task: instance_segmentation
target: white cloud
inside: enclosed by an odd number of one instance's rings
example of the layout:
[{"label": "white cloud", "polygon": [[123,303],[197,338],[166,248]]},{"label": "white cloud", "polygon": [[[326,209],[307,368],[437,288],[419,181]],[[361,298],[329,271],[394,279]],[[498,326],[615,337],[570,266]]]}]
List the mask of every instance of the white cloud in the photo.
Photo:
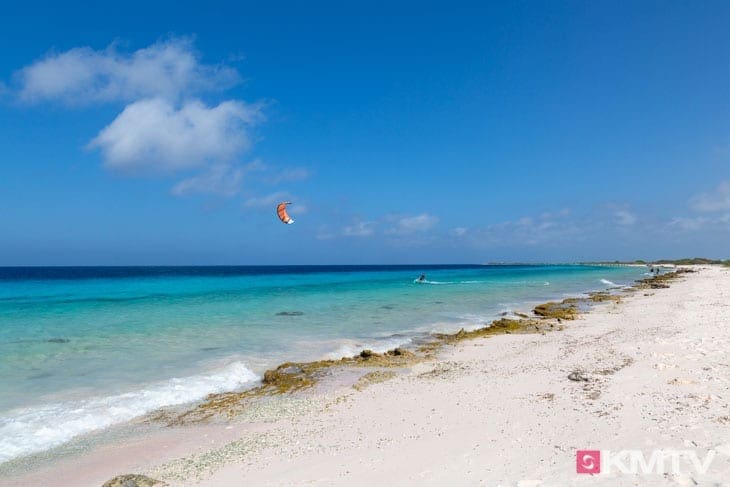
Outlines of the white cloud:
[{"label": "white cloud", "polygon": [[455,236],[460,237],[465,235],[468,233],[468,229],[464,227],[456,227],[452,229],[451,229],[450,233]]},{"label": "white cloud", "polygon": [[434,227],[439,221],[438,217],[425,213],[414,216],[407,216],[403,217],[393,216],[388,217],[387,219],[393,222],[394,226],[389,229],[387,233],[399,235],[408,235],[410,234],[424,232]]},{"label": "white cloud", "polygon": [[248,105],[239,101],[227,101],[213,107],[208,107],[198,100],[188,101],[179,110],[171,102],[158,98],[137,101],[127,106],[119,116],[90,142],[89,147],[101,149],[107,168],[123,171],[143,171],[166,172],[199,167],[228,160],[238,155],[250,146],[249,128],[262,118],[260,107],[256,105]]},{"label": "white cloud", "polygon": [[615,220],[618,225],[623,226],[631,226],[635,224],[638,218],[631,212],[627,210],[617,210],[614,214]]},{"label": "white cloud", "polygon": [[692,231],[700,229],[706,225],[711,222],[711,219],[704,217],[676,217],[671,220],[667,225],[671,228],[678,229],[684,231]]},{"label": "white cloud", "polygon": [[[201,101],[197,96],[202,93],[229,88],[240,80],[236,70],[225,65],[203,64],[191,38],[174,37],[132,52],[125,52],[114,43],[102,50],[80,47],[61,52],[52,52],[16,72],[11,90],[13,95],[26,102],[56,101],[70,105],[85,105],[122,102],[126,104],[122,111],[87,144],[88,149],[99,149],[105,168],[130,175],[188,172],[188,177],[171,187],[171,194],[178,196],[194,194],[214,194],[231,197],[239,192],[247,172],[267,170],[266,166],[257,161],[243,166],[237,161],[253,144],[252,127],[263,119],[262,103],[248,104],[239,100],[230,100],[212,104]],[[271,173],[275,182],[302,180],[308,176],[308,172],[300,168],[290,168]],[[254,179],[266,184],[268,178],[260,177]],[[0,96],[6,86],[0,83]]]},{"label": "white cloud", "polygon": [[202,64],[190,38],[173,38],[130,53],[119,52],[115,43],[103,50],[94,50],[89,47],[74,48],[60,53],[50,53],[43,58],[15,73],[15,77],[20,86],[18,94],[21,100],[28,102],[55,100],[72,105],[119,101],[131,101],[143,98],[159,97],[173,99],[199,92],[229,87],[240,79],[235,70],[227,66]]},{"label": "white cloud", "polygon": [[718,186],[714,192],[699,194],[691,199],[691,206],[694,210],[702,212],[709,212],[730,211],[730,181],[725,181]]},{"label": "white cloud", "polygon": [[344,227],[342,234],[349,237],[365,237],[373,235],[375,231],[376,223],[377,222],[367,221],[365,222],[358,222],[352,225]]},{"label": "white cloud", "polygon": [[570,218],[571,212],[568,208],[557,212],[545,212],[533,217],[526,216],[515,220],[507,221],[490,225],[481,229],[476,229],[470,233],[470,238],[476,247],[504,246],[516,247],[546,245],[560,245],[583,238],[589,226]]}]

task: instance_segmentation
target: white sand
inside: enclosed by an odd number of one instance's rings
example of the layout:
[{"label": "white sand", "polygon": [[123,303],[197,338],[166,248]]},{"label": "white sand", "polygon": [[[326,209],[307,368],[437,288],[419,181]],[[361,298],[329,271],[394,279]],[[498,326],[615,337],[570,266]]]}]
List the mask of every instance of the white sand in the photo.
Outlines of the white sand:
[{"label": "white sand", "polygon": [[[730,268],[704,267],[666,289],[637,292],[619,304],[606,304],[568,324],[564,331],[538,335],[505,335],[465,342],[444,351],[440,361],[420,363],[410,371],[359,392],[349,388],[332,397],[310,402],[309,409],[293,418],[178,429],[99,449],[20,477],[7,478],[0,483],[27,485],[55,480],[70,485],[97,485],[119,473],[146,473],[176,485],[409,485],[730,485]],[[686,459],[679,460],[680,474],[673,473],[667,460],[666,475],[622,473],[616,469],[597,476],[575,474],[577,449],[608,450],[640,450],[648,461],[654,449],[690,451],[704,461],[709,450],[716,452],[706,474],[698,473]],[[583,369],[589,381],[577,383],[566,378],[575,369]]]}]

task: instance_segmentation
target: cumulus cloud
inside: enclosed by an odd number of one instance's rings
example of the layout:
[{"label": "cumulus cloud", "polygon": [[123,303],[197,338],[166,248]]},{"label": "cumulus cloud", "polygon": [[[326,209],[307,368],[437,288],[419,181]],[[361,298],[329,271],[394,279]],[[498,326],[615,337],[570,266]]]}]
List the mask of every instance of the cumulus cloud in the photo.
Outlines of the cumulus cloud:
[{"label": "cumulus cloud", "polygon": [[468,233],[468,229],[464,227],[454,227],[456,228],[452,228],[450,232],[452,236],[461,237],[467,234]]},{"label": "cumulus cloud", "polygon": [[342,235],[350,237],[365,237],[370,236],[374,234],[377,223],[372,221],[367,221],[363,222],[358,222],[352,225],[349,225],[343,228]]},{"label": "cumulus cloud", "polygon": [[730,211],[730,181],[723,181],[713,192],[700,194],[692,198],[690,202],[692,209],[702,212],[711,212]]},{"label": "cumulus cloud", "polygon": [[190,38],[172,38],[129,53],[120,52],[115,43],[102,50],[95,50],[89,47],[80,47],[57,53],[53,52],[16,72],[15,78],[19,86],[18,95],[22,101],[33,102],[52,100],[74,105],[83,105],[102,102],[131,101],[143,98],[158,98],[176,99],[199,92],[230,87],[240,79],[235,69],[221,65],[202,64],[199,55],[194,49]]},{"label": "cumulus cloud", "polygon": [[438,223],[439,218],[435,216],[425,213],[413,216],[391,216],[387,218],[394,225],[386,232],[390,234],[401,235],[406,235],[424,232],[434,227]]},{"label": "cumulus cloud", "polygon": [[204,166],[214,162],[229,160],[238,155],[250,146],[249,128],[262,118],[260,107],[256,105],[249,105],[239,101],[228,101],[209,107],[197,100],[187,101],[179,110],[170,101],[159,98],[137,101],[127,106],[119,116],[90,142],[89,147],[101,149],[106,168],[129,172],[144,171],[167,172]]},{"label": "cumulus cloud", "polygon": [[[210,194],[230,197],[239,193],[247,173],[255,170],[262,171],[269,169],[259,161],[243,166],[238,162],[243,154],[250,149],[254,140],[252,130],[263,118],[263,104],[232,100],[215,103],[201,101],[200,95],[229,88],[240,80],[237,70],[222,64],[205,64],[194,48],[192,38],[174,37],[131,52],[121,50],[116,42],[101,51],[81,46],[62,52],[52,52],[16,72],[10,90],[13,96],[27,103],[56,102],[74,106],[124,103],[122,111],[87,144],[87,148],[99,151],[105,168],[127,175],[170,174],[185,172],[187,177],[170,188],[173,195]],[[305,179],[310,174],[304,169],[295,167],[269,171],[265,176],[255,177],[250,181],[273,184]],[[0,95],[7,88],[0,83]]]}]

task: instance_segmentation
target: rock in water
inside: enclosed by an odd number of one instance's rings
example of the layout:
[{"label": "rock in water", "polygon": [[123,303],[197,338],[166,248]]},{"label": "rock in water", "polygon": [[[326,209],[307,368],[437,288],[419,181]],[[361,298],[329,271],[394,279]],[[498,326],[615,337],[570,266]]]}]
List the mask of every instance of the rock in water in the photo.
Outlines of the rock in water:
[{"label": "rock in water", "polygon": [[300,316],[304,315],[304,312],[300,311],[282,311],[277,313],[276,312],[276,316]]},{"label": "rock in water", "polygon": [[150,487],[154,486],[161,487],[165,487],[167,484],[161,481],[139,474],[124,474],[116,477],[104,483],[101,487]]},{"label": "rock in water", "polygon": [[50,343],[67,343],[71,341],[69,339],[61,338],[52,338],[48,340],[46,340]]}]

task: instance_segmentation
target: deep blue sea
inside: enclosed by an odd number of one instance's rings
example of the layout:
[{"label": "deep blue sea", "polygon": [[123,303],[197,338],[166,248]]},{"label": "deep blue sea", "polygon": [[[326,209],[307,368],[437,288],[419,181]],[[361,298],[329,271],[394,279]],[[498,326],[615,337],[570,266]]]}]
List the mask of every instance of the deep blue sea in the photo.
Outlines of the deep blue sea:
[{"label": "deep blue sea", "polygon": [[[382,351],[409,343],[430,331],[450,331],[487,324],[503,311],[528,310],[533,303],[629,283],[643,275],[645,268],[571,265],[513,266],[373,266],[0,268],[0,462],[57,446],[78,435],[126,421],[160,407],[199,400],[210,393],[256,386],[263,371],[286,360],[311,360],[352,355],[364,348]],[[426,273],[426,283],[413,282],[422,273]]]}]

